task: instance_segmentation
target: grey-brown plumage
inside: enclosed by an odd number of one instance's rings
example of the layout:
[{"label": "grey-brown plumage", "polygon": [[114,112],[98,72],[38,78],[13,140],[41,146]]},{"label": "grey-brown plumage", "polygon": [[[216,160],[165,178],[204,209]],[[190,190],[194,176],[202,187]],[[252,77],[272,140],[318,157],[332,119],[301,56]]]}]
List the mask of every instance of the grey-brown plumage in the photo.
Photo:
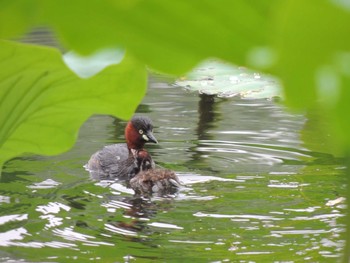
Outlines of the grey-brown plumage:
[{"label": "grey-brown plumage", "polygon": [[132,178],[135,174],[139,172],[136,161],[132,153],[128,148],[126,144],[115,144],[106,146],[92,155],[86,167],[89,171],[92,177],[92,178],[101,180],[112,179],[128,179]]},{"label": "grey-brown plumage", "polygon": [[[125,131],[126,143],[115,144],[106,146],[92,155],[85,167],[91,174],[92,178],[100,180],[109,179],[118,179],[129,180],[140,171],[140,162],[137,161],[138,151],[145,152],[147,151],[143,148],[146,143],[150,142],[157,143],[156,139],[152,133],[153,126],[150,118],[137,116],[131,119],[126,126]],[[154,168],[154,163],[152,159],[153,165]]]},{"label": "grey-brown plumage", "polygon": [[143,195],[150,195],[154,193],[158,195],[170,195],[176,193],[180,187],[181,184],[176,174],[172,171],[165,169],[148,169],[150,170],[141,171],[133,178],[130,181],[130,187],[134,190],[136,194]]}]

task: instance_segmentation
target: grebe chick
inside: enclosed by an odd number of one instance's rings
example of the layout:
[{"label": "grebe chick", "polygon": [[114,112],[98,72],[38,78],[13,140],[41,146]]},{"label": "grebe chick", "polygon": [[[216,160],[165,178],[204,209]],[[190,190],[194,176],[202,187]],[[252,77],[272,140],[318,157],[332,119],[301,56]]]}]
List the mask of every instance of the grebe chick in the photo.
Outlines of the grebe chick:
[{"label": "grebe chick", "polygon": [[173,171],[165,169],[155,169],[153,160],[147,151],[140,151],[137,159],[138,161],[138,165],[140,168],[140,172],[136,176],[131,179],[129,183],[131,188],[134,190],[137,195],[143,195],[147,196],[151,195],[155,193],[160,196],[169,195],[175,194],[179,189],[181,184],[177,176]]}]

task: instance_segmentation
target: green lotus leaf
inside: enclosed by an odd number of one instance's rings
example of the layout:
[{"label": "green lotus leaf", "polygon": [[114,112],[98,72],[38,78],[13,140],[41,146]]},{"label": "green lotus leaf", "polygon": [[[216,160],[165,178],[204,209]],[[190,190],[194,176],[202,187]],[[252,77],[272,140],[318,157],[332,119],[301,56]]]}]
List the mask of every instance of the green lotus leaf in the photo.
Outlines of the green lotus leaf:
[{"label": "green lotus leaf", "polygon": [[127,55],[119,65],[112,65],[107,67],[93,77],[86,79],[81,79],[68,68],[63,61],[60,53],[56,49],[39,47],[3,41],[0,44],[0,102],[0,164],[9,159],[24,153],[32,153],[50,155],[61,153],[67,150],[74,144],[79,128],[84,121],[93,114],[110,114],[127,120],[133,113],[143,97],[146,89],[146,71],[144,66]]},{"label": "green lotus leaf", "polygon": [[227,97],[238,96],[242,98],[257,99],[269,99],[275,97],[282,97],[282,93],[281,88],[277,79],[270,76],[255,72],[251,70],[215,60],[209,60],[202,63],[184,77],[178,80],[175,84],[190,91],[197,91],[201,93],[212,95],[216,95],[220,97]]}]

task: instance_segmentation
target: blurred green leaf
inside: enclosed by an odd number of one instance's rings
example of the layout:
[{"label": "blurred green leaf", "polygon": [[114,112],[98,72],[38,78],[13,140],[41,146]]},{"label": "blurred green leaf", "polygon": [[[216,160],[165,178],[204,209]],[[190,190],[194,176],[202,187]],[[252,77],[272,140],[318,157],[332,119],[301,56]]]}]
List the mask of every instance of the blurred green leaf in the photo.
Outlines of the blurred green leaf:
[{"label": "blurred green leaf", "polygon": [[10,1],[12,0],[2,0],[0,3],[0,38],[9,38],[17,36],[22,34],[32,26],[38,23],[36,19],[38,15],[37,12],[38,11],[37,6],[30,1],[22,0]]},{"label": "blurred green leaf", "polygon": [[71,72],[64,63],[60,54],[55,49],[38,47],[2,41],[0,45],[0,127],[0,163],[26,152],[49,155],[61,153],[67,150],[74,144],[80,125],[93,114],[111,114],[126,119],[131,116],[144,95],[146,84],[146,72],[144,67],[128,56],[118,65],[111,65],[90,79],[81,79]]},{"label": "blurred green leaf", "polygon": [[333,1],[318,0],[308,1],[296,0],[282,1],[275,13],[275,27],[274,42],[278,55],[278,60],[274,72],[283,80],[288,104],[298,107],[308,107],[318,99],[318,93],[316,85],[316,74],[321,67],[332,62],[336,54],[341,51],[349,50],[350,46],[350,15],[349,10],[343,9],[331,2]]},{"label": "blurred green leaf", "polygon": [[[221,0],[217,1],[205,0],[184,0],[172,1],[152,0],[110,1],[92,0],[88,1],[78,0],[74,1],[62,0],[49,1],[31,0],[32,20],[15,8],[22,0],[13,0],[2,6],[1,14],[13,14],[11,19],[24,22],[17,27],[22,28],[27,24],[48,25],[54,28],[64,45],[68,48],[84,54],[91,53],[103,47],[127,46],[130,52],[151,67],[160,71],[173,74],[181,74],[187,71],[202,59],[212,56],[222,58],[240,64],[245,63],[246,53],[252,48],[258,46],[266,46],[268,37],[267,29],[270,11],[275,1],[241,1]],[[17,33],[17,28],[4,22],[3,27],[0,31],[0,36],[7,36],[6,32],[12,30]]]}]

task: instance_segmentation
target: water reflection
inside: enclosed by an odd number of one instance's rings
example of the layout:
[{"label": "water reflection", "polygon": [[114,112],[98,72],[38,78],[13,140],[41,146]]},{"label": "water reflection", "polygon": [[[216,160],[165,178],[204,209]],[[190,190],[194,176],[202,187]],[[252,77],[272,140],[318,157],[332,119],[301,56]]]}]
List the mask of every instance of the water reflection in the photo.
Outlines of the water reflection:
[{"label": "water reflection", "polygon": [[198,140],[208,140],[212,139],[212,135],[207,131],[211,129],[212,129],[217,121],[219,121],[219,115],[218,111],[214,108],[216,104],[214,95],[200,94],[199,93],[198,114],[198,123],[196,131],[196,133],[198,136]]},{"label": "water reflection", "polygon": [[[207,156],[203,154],[198,150],[201,144],[201,141],[206,140],[213,140],[213,135],[207,132],[214,127],[216,122],[219,121],[219,112],[214,109],[218,106],[215,100],[216,96],[212,95],[203,94],[199,94],[198,111],[198,121],[196,131],[197,138],[198,144],[190,148],[193,153],[191,160],[185,165],[191,167],[191,164],[195,162],[199,166],[205,166]],[[216,171],[210,168],[211,172],[215,172]]]}]

